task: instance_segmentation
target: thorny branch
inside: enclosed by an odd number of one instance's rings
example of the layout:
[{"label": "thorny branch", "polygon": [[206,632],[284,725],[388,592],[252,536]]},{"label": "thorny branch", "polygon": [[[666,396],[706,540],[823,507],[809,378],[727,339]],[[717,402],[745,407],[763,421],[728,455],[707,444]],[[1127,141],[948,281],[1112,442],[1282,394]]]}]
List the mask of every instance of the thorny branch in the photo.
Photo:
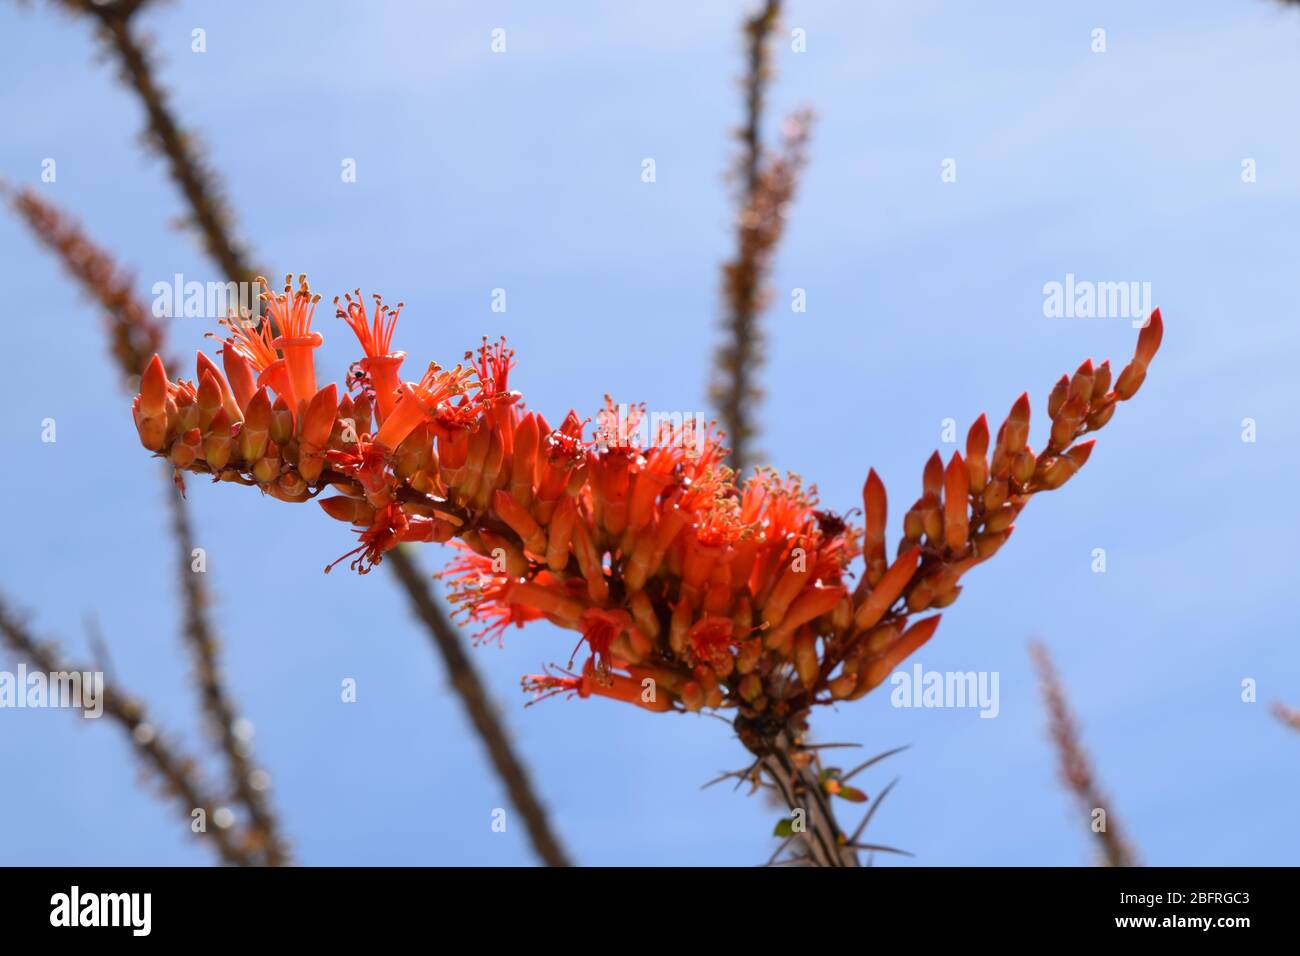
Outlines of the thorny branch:
[{"label": "thorny branch", "polygon": [[[152,722],[139,702],[108,684],[106,679],[102,695],[103,712],[123,729],[132,747],[140,757],[164,782],[166,793],[173,798],[188,824],[194,810],[202,809],[207,825],[198,835],[209,840],[227,863],[243,866],[258,865],[250,834],[242,833],[233,827],[218,826],[220,805],[199,778],[195,761],[174,750]],[[0,598],[0,635],[13,650],[45,673],[86,671],[82,668],[64,663],[53,645],[36,640],[4,601]]]},{"label": "thorny branch", "polygon": [[854,867],[859,865],[857,855],[836,819],[830,796],[824,791],[808,752],[801,749],[795,739],[783,731],[773,743],[771,749],[761,757],[761,767],[790,812],[802,814],[800,840],[802,852],[811,866]]},{"label": "thorny branch", "polygon": [[[147,51],[131,29],[130,19],[142,0],[99,5],[89,0],[60,0],[66,7],[93,17],[101,26],[105,38],[118,57],[126,79],[146,108],[153,141],[169,161],[172,177],[181,190],[205,242],[206,249],[227,276],[240,281],[253,281],[260,272],[248,264],[246,248],[231,237],[231,216],[217,192],[215,175],[205,166],[170,111],[160,88],[156,85]],[[461,638],[437,603],[429,581],[402,556],[392,558],[393,569],[443,658],[453,681],[517,807],[525,817],[537,854],[550,865],[567,865],[568,859],[547,825],[541,805],[522,766],[511,747],[506,732],[487,701],[476,671],[463,650]]]},{"label": "thorny branch", "polygon": [[[235,708],[221,678],[218,644],[207,611],[211,601],[200,577],[189,568],[193,536],[186,502],[172,487],[170,467],[161,472],[167,488],[179,558],[180,587],[185,602],[184,633],[203,710],[220,743],[233,792],[251,819],[250,842],[265,854],[265,863],[276,867],[289,861],[269,799],[264,773],[251,760],[251,744],[238,733]],[[131,279],[119,269],[111,256],[92,242],[76,224],[27,189],[8,196],[15,211],[25,220],[36,238],[53,251],[70,274],[104,311],[111,352],[129,392],[151,356],[163,348],[166,333],[131,291]]]},{"label": "thorny branch", "polygon": [[742,148],[737,171],[739,182],[736,257],[722,267],[726,341],[717,349],[715,377],[710,392],[731,443],[731,464],[739,474],[751,463],[750,441],[754,434],[751,410],[762,394],[755,380],[761,358],[762,334],[758,319],[769,298],[764,287],[774,252],[783,230],[785,214],[796,189],[799,171],[806,162],[805,151],[812,114],[804,110],[787,119],[780,153],[765,158],[761,137],[764,95],[770,75],[768,43],[782,8],[779,0],[767,0],[763,8],[745,24],[748,68],[745,79],[746,121],[739,134]]},{"label": "thorny branch", "polygon": [[59,0],[67,9],[90,16],[99,26],[102,39],[115,55],[124,81],[134,90],[146,111],[150,143],[165,157],[171,177],[183,194],[206,250],[230,280],[252,282],[257,274],[247,266],[245,247],[232,238],[232,217],[221,195],[217,178],[203,161],[192,136],[180,127],[168,107],[164,93],[155,81],[147,41],[137,36],[132,26],[132,16],[142,4],[140,0],[102,4],[89,0]]},{"label": "thorny branch", "polygon": [[176,493],[167,474],[168,494],[174,535],[178,549],[178,571],[185,600],[184,633],[191,654],[195,682],[200,690],[202,706],[223,753],[232,793],[246,809],[250,818],[249,839],[264,852],[266,866],[281,866],[291,862],[269,796],[269,777],[253,762],[249,735],[242,731],[234,706],[222,680],[219,657],[219,646],[206,612],[212,601],[200,575],[191,568],[191,545],[194,539],[186,500]]},{"label": "thorny branch", "polygon": [[1029,646],[1038,675],[1050,719],[1050,735],[1058,751],[1062,778],[1084,811],[1090,815],[1100,809],[1105,813],[1104,826],[1099,832],[1105,865],[1113,867],[1131,867],[1139,865],[1134,850],[1124,837],[1109,808],[1110,803],[1100,791],[1091,766],[1081,745],[1077,726],[1068,706],[1064,691],[1045,646],[1036,642]]},{"label": "thorny branch", "polygon": [[[906,748],[902,747],[877,755],[846,774],[823,765],[818,746],[807,744],[796,734],[786,729],[773,738],[764,738],[763,751],[750,770],[728,774],[772,789],[791,813],[788,836],[765,865],[793,865],[844,867],[859,867],[858,851],[910,854],[892,847],[859,842],[861,837],[884,799],[897,783],[896,778],[873,799],[846,784],[851,777]],[[847,834],[838,821],[833,798],[837,795],[856,802],[870,803],[867,812],[852,834]],[[741,728],[741,740],[754,740]],[[780,859],[782,851],[790,854]]]}]

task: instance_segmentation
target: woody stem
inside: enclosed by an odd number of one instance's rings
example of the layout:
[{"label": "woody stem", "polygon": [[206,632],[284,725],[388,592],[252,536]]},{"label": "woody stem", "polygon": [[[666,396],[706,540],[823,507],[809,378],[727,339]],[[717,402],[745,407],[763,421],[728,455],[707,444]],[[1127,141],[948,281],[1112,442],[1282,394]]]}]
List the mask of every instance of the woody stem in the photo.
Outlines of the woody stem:
[{"label": "woody stem", "polygon": [[800,757],[801,747],[788,731],[781,731],[768,745],[760,757],[760,769],[770,780],[792,814],[794,830],[803,846],[807,866],[854,867],[859,865],[856,852],[847,845],[847,838],[836,820],[830,797],[821,786],[816,771],[810,762]]}]

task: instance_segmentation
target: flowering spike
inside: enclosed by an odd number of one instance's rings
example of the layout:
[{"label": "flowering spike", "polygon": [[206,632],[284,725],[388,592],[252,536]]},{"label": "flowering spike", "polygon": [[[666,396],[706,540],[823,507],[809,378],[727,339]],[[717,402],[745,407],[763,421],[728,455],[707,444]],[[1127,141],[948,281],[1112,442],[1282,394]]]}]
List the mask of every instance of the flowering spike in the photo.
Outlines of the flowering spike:
[{"label": "flowering spike", "polygon": [[[198,356],[196,382],[169,381],[159,358],[146,367],[132,413],[143,444],[183,469],[251,486],[280,501],[305,502],[329,484],[342,494],[319,501],[323,512],[355,529],[358,545],[338,560],[365,574],[399,543],[459,541],[463,552],[444,572],[458,614],[482,626],[477,639],[500,641],[505,631],[542,618],[583,635],[577,649],[590,651],[580,671],[531,675],[525,685],[540,695],[600,696],[657,711],[736,707],[744,738],[762,737],[756,726],[798,729],[811,706],[861,697],[931,636],[939,618],[914,623],[916,615],[957,601],[963,574],[1001,549],[1031,495],[1061,486],[1086,462],[1094,443],[1077,439],[1107,423],[1119,402],[1135,392],[1160,341],[1159,313],[1139,338],[1133,359],[1111,390],[1109,365],[1085,362],[1059,382],[1048,402],[1053,435],[1040,454],[1028,448],[1029,396],[1020,395],[991,448],[988,420],[980,415],[947,465],[936,452],[925,465],[922,495],[903,518],[904,535],[891,565],[886,558],[887,493],[877,472],[870,470],[862,487],[863,527],[825,508],[799,478],[760,468],[743,484],[727,465],[719,434],[695,423],[654,427],[647,442],[619,427],[621,407],[608,401],[595,439],[583,436],[589,422],[570,412],[554,430],[508,386],[515,357],[503,342],[484,345],[451,371],[432,364],[418,383],[395,384],[399,353],[390,351],[397,313],[377,299],[373,319],[351,296],[339,310],[365,350],[359,393],[314,387],[312,313],[316,300],[303,283],[269,299],[279,336],[245,318],[225,320],[224,374],[208,356]],[[850,568],[860,553],[866,566],[856,586]]]}]

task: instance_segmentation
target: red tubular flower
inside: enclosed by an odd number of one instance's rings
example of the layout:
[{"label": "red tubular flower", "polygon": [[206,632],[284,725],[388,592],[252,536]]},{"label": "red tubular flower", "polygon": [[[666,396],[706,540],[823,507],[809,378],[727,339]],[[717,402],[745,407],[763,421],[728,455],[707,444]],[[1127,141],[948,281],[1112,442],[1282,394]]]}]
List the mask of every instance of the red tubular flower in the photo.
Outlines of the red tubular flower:
[{"label": "red tubular flower", "polygon": [[449,399],[464,394],[467,380],[474,372],[459,365],[449,370],[444,370],[432,362],[419,383],[406,382],[402,389],[400,398],[374,438],[374,444],[391,452],[422,422],[430,420],[441,423],[460,420],[462,412],[451,407]]},{"label": "red tubular flower", "polygon": [[611,645],[631,624],[631,616],[626,611],[591,608],[584,612],[579,621],[580,630],[595,662],[595,671],[597,675],[603,677],[608,675],[611,667]]},{"label": "red tubular flower", "polygon": [[397,321],[403,306],[402,302],[390,310],[376,293],[373,297],[375,301],[373,319],[368,322],[360,290],[357,288],[355,301],[350,294],[345,295],[346,307],[342,306],[336,296],[337,317],[344,319],[355,334],[365,354],[359,365],[367,374],[374,393],[380,420],[387,419],[398,401],[401,384],[398,373],[406,352],[391,350],[391,342]]},{"label": "red tubular flower", "polygon": [[715,615],[706,615],[694,623],[688,632],[687,640],[694,657],[698,660],[719,669],[728,667],[737,642],[733,634],[735,625],[732,619]]},{"label": "red tubular flower", "polygon": [[[313,353],[323,342],[323,336],[311,330],[311,322],[320,296],[311,292],[305,275],[300,275],[298,290],[292,289],[292,275],[286,275],[284,291],[279,296],[266,292],[261,295],[269,309],[272,322],[281,332],[272,344],[283,352],[290,382],[297,401],[307,401],[317,393]],[[291,411],[297,414],[297,403],[286,396]],[[269,288],[267,281],[259,277],[258,281]]]},{"label": "red tubular flower", "polygon": [[459,607],[467,619],[486,625],[474,636],[477,643],[493,640],[501,645],[506,629],[512,625],[519,628],[532,621],[541,619],[545,616],[535,609],[519,603],[510,603],[504,598],[509,587],[509,579],[495,568],[493,560],[459,545],[459,555],[435,576],[447,582],[449,599]]},{"label": "red tubular flower", "polygon": [[391,503],[376,512],[370,526],[359,534],[360,545],[341,556],[325,568],[326,574],[345,559],[356,556],[350,563],[352,570],[364,575],[382,561],[382,555],[402,541],[417,540],[433,540],[429,534],[432,529],[427,520],[421,524],[415,524],[415,519],[410,518],[397,503]]},{"label": "red tubular flower", "polygon": [[512,419],[514,404],[519,400],[519,393],[509,390],[509,373],[515,366],[514,351],[506,346],[504,338],[490,346],[485,336],[481,347],[474,353],[467,353],[466,358],[472,360],[477,375],[479,388],[476,399],[485,409],[489,420],[497,427],[502,438],[504,454],[509,455],[513,452],[514,423]]},{"label": "red tubular flower", "polygon": [[558,695],[577,696],[584,699],[594,694],[623,702],[635,704],[651,711],[662,712],[673,709],[669,695],[652,692],[653,681],[648,685],[633,677],[615,673],[605,675],[603,680],[595,671],[593,663],[590,659],[579,676],[567,671],[524,676],[520,681],[524,690],[534,695],[533,703]]},{"label": "red tubular flower", "polygon": [[579,676],[563,670],[558,674],[548,673],[527,675],[521,678],[521,686],[525,692],[533,694],[533,699],[527,706],[558,695],[577,696],[584,699],[591,695],[593,681],[591,675],[586,674]]},{"label": "red tubular flower", "polygon": [[237,384],[241,390],[248,387],[244,373],[246,368],[256,374],[255,387],[270,387],[286,401],[291,410],[296,410],[298,399],[293,378],[289,372],[287,361],[279,355],[269,323],[256,324],[251,318],[228,317],[219,321],[231,333],[224,341],[223,354],[226,358],[226,367],[231,373],[231,382]]},{"label": "red tubular flower", "polygon": [[525,692],[532,693],[533,699],[529,704],[559,695],[575,696],[585,698],[593,695],[639,706],[657,713],[672,709],[672,702],[668,695],[656,692],[653,679],[648,683],[623,674],[609,674],[602,676],[596,673],[592,661],[587,661],[580,675],[565,670],[555,674],[528,674],[520,682]]}]

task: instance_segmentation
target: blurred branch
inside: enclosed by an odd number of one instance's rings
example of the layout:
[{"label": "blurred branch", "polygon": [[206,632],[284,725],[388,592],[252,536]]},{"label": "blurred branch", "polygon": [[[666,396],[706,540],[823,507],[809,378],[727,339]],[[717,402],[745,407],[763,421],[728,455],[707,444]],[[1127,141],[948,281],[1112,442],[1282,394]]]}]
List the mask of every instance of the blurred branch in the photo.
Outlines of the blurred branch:
[{"label": "blurred branch", "polygon": [[1114,815],[1108,808],[1109,802],[1099,790],[1093,771],[1081,745],[1077,726],[1069,709],[1064,690],[1057,676],[1046,648],[1040,643],[1032,642],[1030,649],[1050,718],[1050,735],[1059,755],[1062,779],[1086,812],[1091,815],[1100,808],[1105,814],[1103,829],[1099,831],[1106,865],[1114,867],[1131,867],[1139,865],[1134,852],[1115,823]]},{"label": "blurred branch", "polygon": [[401,546],[385,554],[385,563],[391,565],[397,577],[406,590],[414,613],[423,623],[444,659],[448,675],[487,751],[492,763],[505,786],[513,804],[523,817],[534,848],[545,863],[551,866],[569,866],[570,861],[550,827],[546,814],[534,792],[527,772],[517,756],[478,675],[465,652],[459,632],[452,624],[433,595],[428,581]]},{"label": "blurred branch", "polygon": [[[252,763],[250,743],[239,737],[234,707],[221,679],[218,646],[206,611],[211,602],[200,577],[189,568],[193,535],[186,501],[173,489],[170,467],[160,472],[167,487],[179,557],[180,586],[185,605],[184,632],[204,713],[221,746],[232,789],[252,821],[250,839],[265,851],[265,863],[276,867],[288,861],[263,781],[267,775]],[[76,224],[30,190],[6,191],[5,195],[41,243],[50,248],[91,298],[104,309],[111,351],[130,392],[136,391],[131,379],[139,375],[150,358],[164,346],[164,332],[152,315],[132,294],[130,279],[107,252],[95,245]]]},{"label": "blurred branch", "polygon": [[55,254],[65,269],[104,312],[112,357],[122,372],[127,390],[133,395],[138,387],[131,379],[140,375],[153,354],[162,352],[166,333],[147,308],[140,304],[132,290],[132,278],[120,269],[110,255],[92,242],[75,222],[29,189],[14,190],[0,182],[0,196],[6,199],[37,240]]},{"label": "blurred branch", "polygon": [[[248,266],[245,248],[230,237],[230,216],[218,197],[214,176],[200,161],[171,114],[154,79],[147,54],[132,32],[129,20],[136,4],[115,3],[103,7],[90,0],[60,0],[65,6],[95,18],[119,60],[126,78],[145,106],[154,140],[171,165],[172,177],[181,190],[206,241],[206,249],[228,278],[249,282],[258,272]],[[417,572],[403,555],[389,558],[411,602],[443,657],[458,693],[469,712],[517,809],[524,815],[537,852],[548,865],[567,865],[567,858],[549,828],[540,804],[522,767],[513,754],[504,731],[488,706],[480,681],[463,649],[460,635],[438,605],[429,580]]]},{"label": "blurred branch", "polygon": [[[199,779],[195,762],[173,750],[149,720],[142,705],[104,681],[102,698],[103,712],[124,730],[132,747],[148,767],[161,776],[167,795],[175,799],[187,822],[192,822],[192,810],[204,810],[205,828],[197,835],[207,838],[226,862],[243,866],[256,865],[247,838],[242,838],[236,829],[218,826],[217,811],[221,808]],[[85,668],[65,664],[52,644],[37,641],[0,597],[0,636],[16,652],[46,674],[65,672],[85,672]]]},{"label": "blurred branch", "polygon": [[726,338],[716,353],[714,382],[709,390],[730,440],[732,467],[741,473],[750,462],[750,442],[755,432],[751,410],[763,395],[755,380],[762,357],[762,335],[758,320],[769,299],[765,285],[800,171],[806,161],[806,146],[812,114],[803,110],[787,120],[780,152],[766,159],[760,138],[765,92],[770,76],[768,44],[780,13],[780,0],[767,0],[763,8],[745,24],[749,65],[745,79],[746,121],[739,135],[743,147],[737,170],[740,182],[736,223],[737,249],[735,258],[723,266],[724,329]]},{"label": "blurred branch", "polygon": [[744,190],[750,195],[757,189],[762,150],[761,141],[761,124],[766,87],[771,77],[769,56],[767,45],[769,37],[777,25],[781,11],[781,0],[765,0],[763,8],[745,23],[745,32],[747,39],[747,73],[744,80],[746,103],[746,123],[740,135],[745,148],[742,159]]},{"label": "blurred branch", "polygon": [[246,809],[250,819],[250,838],[265,854],[265,865],[280,866],[291,863],[269,797],[269,776],[253,762],[248,732],[243,732],[221,675],[219,647],[207,615],[211,602],[201,575],[192,570],[191,545],[194,540],[187,503],[172,486],[168,467],[166,496],[172,513],[173,532],[178,550],[177,556],[181,590],[185,598],[184,633],[191,656],[195,683],[201,694],[201,702],[211,730],[219,741],[233,794]]},{"label": "blurred branch", "polygon": [[1294,730],[1300,731],[1300,710],[1290,708],[1280,703],[1275,703],[1272,707],[1272,712],[1276,718]]},{"label": "blurred branch", "polygon": [[58,0],[65,8],[90,17],[99,25],[101,38],[117,59],[123,81],[134,90],[146,111],[150,144],[166,159],[171,177],[183,194],[206,250],[230,280],[250,282],[257,277],[247,264],[245,247],[232,238],[232,217],[223,199],[216,176],[201,159],[192,137],[181,128],[168,107],[165,95],[154,79],[147,39],[138,38],[132,27],[132,16],[142,4],[141,0],[98,3],[93,0]]}]

